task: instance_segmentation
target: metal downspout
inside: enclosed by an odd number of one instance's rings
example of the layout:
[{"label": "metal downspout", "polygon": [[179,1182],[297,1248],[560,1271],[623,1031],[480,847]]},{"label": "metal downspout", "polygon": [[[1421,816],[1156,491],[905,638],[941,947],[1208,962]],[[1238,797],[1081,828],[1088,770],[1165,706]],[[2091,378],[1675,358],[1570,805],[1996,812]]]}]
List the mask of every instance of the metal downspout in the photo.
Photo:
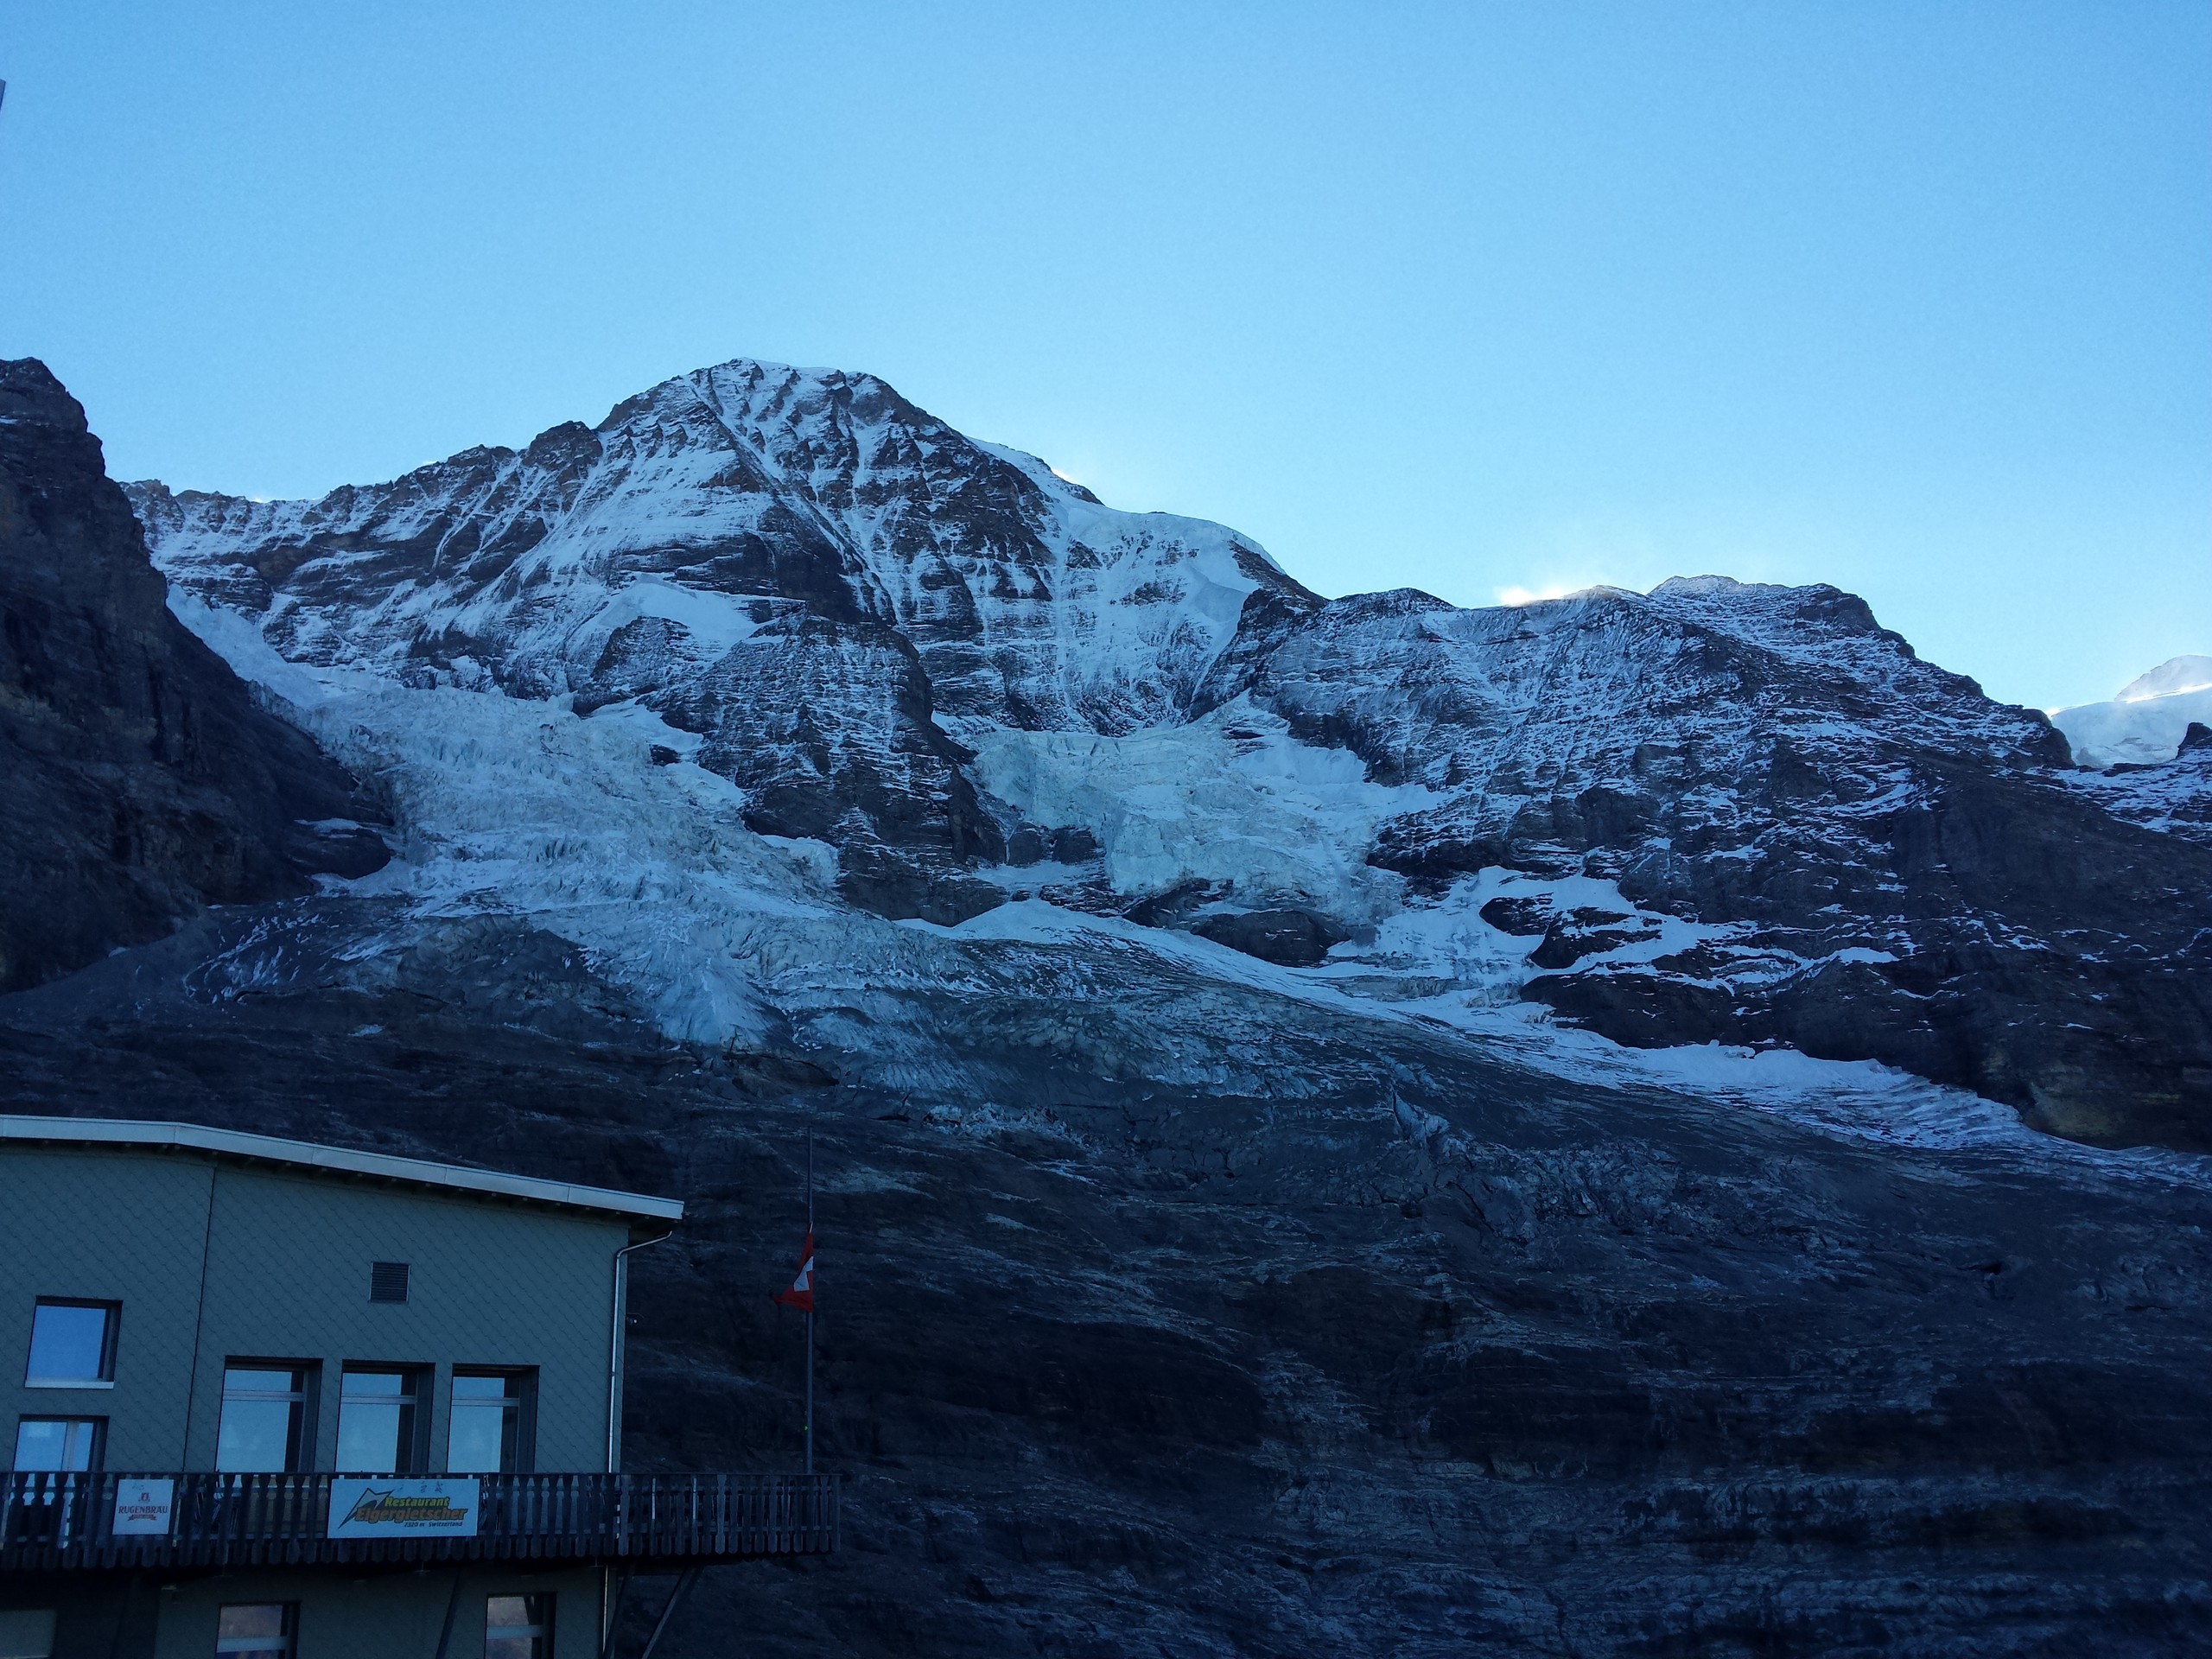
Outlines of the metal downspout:
[{"label": "metal downspout", "polygon": [[614,1254],[609,1384],[607,1460],[606,1466],[608,1474],[620,1473],[620,1433],[625,1329],[626,1309],[626,1257],[635,1251],[662,1242],[671,1235],[665,1234],[619,1249]]}]

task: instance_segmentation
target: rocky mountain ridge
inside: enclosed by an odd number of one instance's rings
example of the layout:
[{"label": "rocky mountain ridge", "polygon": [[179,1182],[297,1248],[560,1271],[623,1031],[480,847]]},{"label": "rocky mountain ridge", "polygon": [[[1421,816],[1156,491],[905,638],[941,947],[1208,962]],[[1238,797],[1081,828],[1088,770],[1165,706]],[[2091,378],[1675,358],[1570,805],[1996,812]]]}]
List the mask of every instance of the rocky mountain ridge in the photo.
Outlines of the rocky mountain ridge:
[{"label": "rocky mountain ridge", "polygon": [[[872,378],[737,361],[669,381],[618,406],[597,428],[556,427],[520,451],[474,449],[393,482],[284,504],[132,486],[156,559],[188,602],[245,618],[285,663],[412,687],[493,688],[584,710],[641,709],[696,740],[684,756],[743,791],[751,829],[832,849],[843,899],[880,914],[957,925],[1020,893],[1195,932],[1386,995],[1522,996],[1630,1045],[1783,1045],[1827,1058],[1874,1058],[2003,1100],[2056,1132],[2114,1143],[2212,1144],[2212,857],[2190,808],[2147,812],[2076,785],[2065,741],[2040,713],[1992,703],[1972,682],[1926,664],[1851,594],[1700,578],[1494,611],[1463,611],[1410,591],[1321,601],[1234,531],[1185,518],[1115,512],[1033,458],[961,437]],[[1376,930],[1442,914],[1500,874],[1529,886],[1508,929],[1478,906],[1483,969],[1470,978],[1426,945],[1395,949]],[[1306,800],[1291,747],[1355,759],[1362,772]],[[1569,905],[1538,888],[1594,880],[1598,901]],[[1251,758],[1264,749],[1290,782],[1255,785]],[[1112,792],[1080,787],[1100,766],[1122,780]],[[1216,818],[1193,803],[1208,790],[1235,806]],[[1249,827],[1294,798],[1270,835]]]}]

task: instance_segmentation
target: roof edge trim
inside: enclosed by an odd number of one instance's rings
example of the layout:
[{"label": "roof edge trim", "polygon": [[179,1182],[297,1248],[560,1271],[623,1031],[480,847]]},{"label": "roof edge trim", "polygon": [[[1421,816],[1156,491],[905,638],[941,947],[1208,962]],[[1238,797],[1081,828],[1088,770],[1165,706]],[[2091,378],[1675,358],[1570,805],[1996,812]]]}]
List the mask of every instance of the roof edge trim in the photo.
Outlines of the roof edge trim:
[{"label": "roof edge trim", "polygon": [[0,1141],[41,1142],[193,1150],[331,1173],[366,1176],[450,1192],[502,1197],[617,1216],[673,1223],[683,1218],[683,1201],[480,1169],[175,1122],[0,1115]]}]

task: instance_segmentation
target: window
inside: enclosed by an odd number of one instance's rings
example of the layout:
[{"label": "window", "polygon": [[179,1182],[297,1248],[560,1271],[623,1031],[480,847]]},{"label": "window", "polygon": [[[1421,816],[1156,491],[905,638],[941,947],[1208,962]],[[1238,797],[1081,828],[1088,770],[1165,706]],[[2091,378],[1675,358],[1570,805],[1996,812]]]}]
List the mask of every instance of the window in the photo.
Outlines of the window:
[{"label": "window", "polygon": [[517,1371],[456,1371],[452,1377],[447,1471],[456,1473],[526,1472],[531,1466],[534,1434],[535,1373]]},{"label": "window", "polygon": [[376,1262],[372,1263],[370,1300],[373,1303],[406,1303],[409,1299],[410,1268],[409,1263],[397,1262]]},{"label": "window", "polygon": [[487,1597],[484,1659],[546,1659],[552,1650],[554,1596],[550,1594],[496,1596]]},{"label": "window", "polygon": [[215,1653],[228,1659],[292,1659],[296,1651],[298,1604],[229,1604],[219,1608]]},{"label": "window", "polygon": [[115,1344],[120,1304],[40,1297],[35,1304],[25,1385],[30,1387],[82,1387],[111,1385],[114,1376]]},{"label": "window", "polygon": [[50,1659],[54,1647],[56,1622],[55,1608],[0,1611],[0,1659]]},{"label": "window", "polygon": [[19,1420],[12,1467],[18,1471],[89,1471],[100,1467],[106,1420],[99,1418],[26,1417]]},{"label": "window", "polygon": [[417,1434],[421,1371],[399,1368],[348,1367],[343,1375],[339,1410],[337,1470],[349,1473],[388,1474],[416,1472],[421,1466]]},{"label": "window", "polygon": [[217,1469],[227,1472],[281,1472],[304,1470],[312,1459],[311,1406],[315,1369],[308,1365],[234,1360],[226,1365],[218,1440]]}]

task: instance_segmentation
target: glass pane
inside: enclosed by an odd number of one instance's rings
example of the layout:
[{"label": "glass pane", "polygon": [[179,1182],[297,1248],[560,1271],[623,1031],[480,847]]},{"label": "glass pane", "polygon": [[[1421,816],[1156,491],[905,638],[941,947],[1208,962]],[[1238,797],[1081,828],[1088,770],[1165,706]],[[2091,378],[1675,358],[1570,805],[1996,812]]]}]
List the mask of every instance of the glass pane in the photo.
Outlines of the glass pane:
[{"label": "glass pane", "polygon": [[294,1605],[286,1604],[229,1605],[220,1608],[215,1653],[233,1659],[289,1659],[294,1651],[292,1635],[296,1624]]},{"label": "glass pane", "polygon": [[456,1398],[451,1414],[447,1470],[455,1473],[497,1473],[507,1469],[509,1410],[501,1402],[471,1402]]},{"label": "glass pane", "polygon": [[344,1471],[381,1474],[410,1472],[414,1465],[415,1374],[404,1370],[346,1370],[341,1377],[337,1468]]},{"label": "glass pane", "polygon": [[288,1469],[296,1440],[294,1430],[298,1405],[285,1399],[226,1397],[221,1408],[216,1467],[225,1472],[281,1472]]},{"label": "glass pane", "polygon": [[284,1605],[281,1604],[230,1605],[221,1607],[219,1617],[219,1634],[227,1636],[250,1635],[282,1636],[284,1632]]},{"label": "glass pane", "polygon": [[400,1468],[402,1419],[406,1411],[399,1403],[346,1397],[340,1404],[336,1468],[345,1472],[395,1474]]},{"label": "glass pane", "polygon": [[31,1380],[105,1381],[106,1338],[110,1308],[100,1306],[40,1304],[35,1307],[27,1377]]},{"label": "glass pane", "polygon": [[97,1424],[94,1420],[24,1418],[19,1423],[12,1467],[20,1471],[82,1471],[91,1470],[97,1437]]},{"label": "glass pane", "polygon": [[453,1394],[455,1399],[504,1399],[511,1395],[513,1378],[508,1376],[456,1375],[452,1378]]},{"label": "glass pane", "polygon": [[298,1373],[289,1370],[266,1370],[229,1368],[225,1372],[225,1392],[226,1395],[257,1392],[289,1395],[299,1391]]},{"label": "glass pane", "polygon": [[52,1608],[0,1610],[0,1656],[8,1656],[10,1659],[51,1659],[54,1644],[56,1610]]},{"label": "glass pane", "polygon": [[541,1659],[549,1651],[553,1599],[550,1595],[488,1597],[486,1603],[486,1659]]}]

